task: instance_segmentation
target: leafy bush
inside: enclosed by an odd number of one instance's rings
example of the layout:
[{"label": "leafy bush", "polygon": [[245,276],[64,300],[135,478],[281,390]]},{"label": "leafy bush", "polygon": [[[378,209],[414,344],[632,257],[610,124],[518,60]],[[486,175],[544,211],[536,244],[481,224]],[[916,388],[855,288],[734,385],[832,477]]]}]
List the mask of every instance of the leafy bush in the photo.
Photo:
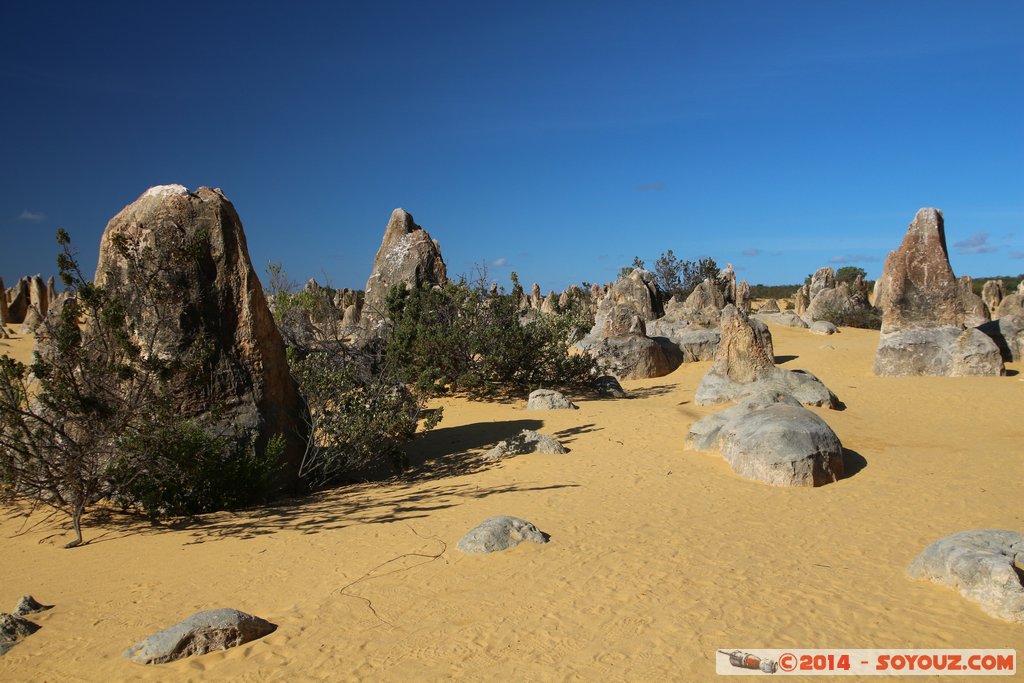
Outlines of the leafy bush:
[{"label": "leafy bush", "polygon": [[186,283],[167,275],[184,269],[202,250],[205,235],[183,238],[159,259],[153,249],[121,235],[111,242],[123,263],[119,284],[137,293],[136,310],[127,311],[124,302],[107,289],[84,279],[66,231],[58,231],[60,276],[71,297],[43,319],[35,358],[30,368],[9,358],[0,358],[0,468],[6,497],[45,504],[69,515],[76,537],[68,547],[82,544],[82,519],[87,509],[101,500],[134,495],[118,489],[129,473],[156,475],[164,462],[158,436],[189,429],[180,424],[175,397],[180,390],[197,390],[209,353],[209,345],[199,338],[184,354],[159,352],[178,324],[173,305]]},{"label": "leafy bush", "polygon": [[254,441],[247,444],[235,435],[228,437],[213,436],[193,421],[185,420],[161,426],[152,432],[132,434],[121,440],[118,457],[107,471],[115,490],[112,498],[126,507],[139,508],[151,517],[180,516],[234,508],[266,501],[275,491],[275,483],[284,449],[284,439],[279,435],[271,438],[263,452],[257,452]]},{"label": "leafy bush", "polygon": [[523,323],[520,316],[519,299],[515,294],[489,294],[462,281],[435,288],[411,290],[398,286],[389,291],[387,307],[391,326],[385,354],[404,381],[425,392],[442,392],[448,390],[465,390],[475,394],[486,394],[502,388],[581,385],[588,381],[593,362],[589,357],[571,354],[568,348],[590,328],[589,313],[582,298],[570,301],[565,311],[557,314],[540,314],[532,321]]},{"label": "leafy bush", "polygon": [[831,307],[824,307],[816,314],[816,319],[830,322],[837,326],[841,326],[876,330],[881,329],[882,320],[880,312],[872,307],[857,308],[848,310],[838,310]]},{"label": "leafy bush", "polygon": [[667,252],[662,253],[655,263],[655,278],[659,289],[666,301],[674,295],[679,302],[685,300],[693,291],[696,287],[706,279],[716,280],[720,271],[713,258],[702,258],[696,261],[678,259],[670,248]]}]

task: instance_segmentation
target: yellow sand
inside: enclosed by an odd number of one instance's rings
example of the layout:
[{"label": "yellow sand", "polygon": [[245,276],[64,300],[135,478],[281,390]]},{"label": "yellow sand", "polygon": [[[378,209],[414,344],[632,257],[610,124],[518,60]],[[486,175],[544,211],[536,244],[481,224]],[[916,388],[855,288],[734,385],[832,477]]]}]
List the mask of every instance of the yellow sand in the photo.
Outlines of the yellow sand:
[{"label": "yellow sand", "polygon": [[[847,405],[846,411],[818,410],[851,451],[852,477],[818,489],[777,489],[737,477],[720,456],[683,450],[688,425],[714,410],[693,405],[693,393],[708,363],[686,364],[669,377],[624,383],[633,399],[579,402],[580,411],[526,412],[523,404],[446,400],[443,425],[411,448],[433,466],[421,480],[336,490],[298,503],[238,514],[215,514],[180,529],[115,522],[87,528],[88,546],[66,552],[59,547],[70,538],[55,520],[24,531],[24,518],[0,520],[0,608],[10,609],[23,592],[58,606],[35,619],[44,628],[0,658],[0,679],[16,681],[182,681],[461,680],[712,681],[715,648],[816,647],[1014,648],[1024,654],[1024,627],[995,620],[949,589],[907,579],[904,569],[926,544],[955,531],[980,528],[1024,529],[1021,495],[1024,384],[1019,363],[1003,378],[877,378],[870,373],[877,332],[846,329],[831,338],[774,326],[775,347],[785,367],[814,371]],[[233,650],[154,667],[132,664],[120,656],[124,647],[198,610],[225,606],[261,615],[280,626],[273,635]],[[454,547],[462,534],[489,515],[520,515],[551,535],[551,542],[487,556],[464,556]],[[558,435],[572,451],[564,456],[529,455],[490,465],[472,456],[525,426]]]}]

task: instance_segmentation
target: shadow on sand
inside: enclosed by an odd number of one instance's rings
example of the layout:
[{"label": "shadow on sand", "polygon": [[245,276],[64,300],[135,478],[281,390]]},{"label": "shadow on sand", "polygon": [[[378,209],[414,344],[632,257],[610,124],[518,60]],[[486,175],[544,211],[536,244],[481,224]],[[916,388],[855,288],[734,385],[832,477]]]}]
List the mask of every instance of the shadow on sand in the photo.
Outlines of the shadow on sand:
[{"label": "shadow on sand", "polygon": [[[419,436],[408,445],[409,468],[399,475],[381,476],[300,497],[278,500],[266,505],[232,512],[219,512],[161,522],[154,522],[110,508],[99,509],[89,515],[87,545],[111,541],[125,536],[155,533],[170,530],[187,532],[192,536],[189,545],[226,538],[250,539],[283,531],[317,534],[356,525],[409,521],[429,516],[433,512],[457,506],[464,501],[515,492],[561,489],[578,486],[572,483],[532,486],[522,482],[483,486],[474,483],[443,481],[451,478],[483,471],[500,463],[479,458],[483,451],[525,429],[540,429],[542,421],[526,419],[501,422],[486,422],[436,429]],[[562,431],[560,438],[594,430],[593,424]]]},{"label": "shadow on sand", "polygon": [[858,452],[843,447],[843,454],[844,472],[843,479],[851,478],[866,468],[868,464],[866,459]]}]

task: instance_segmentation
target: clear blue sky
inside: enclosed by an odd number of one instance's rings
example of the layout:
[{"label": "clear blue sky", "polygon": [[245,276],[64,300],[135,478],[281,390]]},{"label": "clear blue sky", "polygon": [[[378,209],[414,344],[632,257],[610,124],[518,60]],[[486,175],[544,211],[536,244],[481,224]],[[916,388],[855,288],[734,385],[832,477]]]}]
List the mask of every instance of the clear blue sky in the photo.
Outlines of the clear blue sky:
[{"label": "clear blue sky", "polygon": [[607,281],[636,254],[652,262],[666,248],[687,259],[710,255],[755,285],[797,282],[820,265],[861,265],[874,277],[920,206],[942,207],[957,274],[1017,274],[1024,270],[1024,1],[731,1],[697,2],[247,3],[7,3],[0,29],[0,232],[0,273],[8,284],[22,273],[54,273],[55,228],[68,229],[91,273],[105,222],[154,183],[221,186],[241,214],[256,269],[279,260],[294,280],[328,279],[336,286],[363,287],[391,209],[404,206],[440,243],[451,274],[487,260],[492,278],[506,283],[510,269],[550,290],[582,280]]}]

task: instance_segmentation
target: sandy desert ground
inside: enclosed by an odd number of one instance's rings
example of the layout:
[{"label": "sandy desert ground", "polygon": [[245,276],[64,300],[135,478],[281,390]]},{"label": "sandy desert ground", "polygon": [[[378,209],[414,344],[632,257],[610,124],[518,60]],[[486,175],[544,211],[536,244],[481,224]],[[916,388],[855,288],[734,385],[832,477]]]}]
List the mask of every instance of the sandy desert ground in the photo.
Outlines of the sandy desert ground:
[{"label": "sandy desert ground", "polygon": [[[949,589],[905,578],[905,567],[930,542],[955,531],[978,528],[1024,529],[1020,482],[1024,476],[1021,363],[1003,378],[879,378],[870,372],[878,332],[848,329],[830,338],[772,326],[781,365],[814,371],[847,405],[844,411],[817,409],[848,448],[847,478],[818,489],[780,489],[740,479],[718,455],[689,452],[682,446],[689,424],[716,409],[694,406],[693,393],[708,363],[686,364],[668,377],[624,383],[632,399],[579,401],[580,411],[525,411],[525,402],[491,403],[446,399],[444,423],[410,448],[425,474],[410,481],[362,485],[250,512],[208,515],[189,525],[158,527],[116,518],[87,529],[88,546],[66,552],[59,547],[69,539],[57,522],[5,513],[0,522],[0,609],[11,609],[24,592],[57,606],[34,619],[44,627],[0,659],[0,681],[287,681],[361,680],[626,681],[712,681],[715,648],[814,647],[1014,648],[1024,653],[1024,628],[995,620]],[[124,648],[198,610],[230,606],[261,616],[279,625],[272,635],[233,650],[149,668],[121,658]],[[521,516],[551,535],[551,542],[487,556],[466,556],[454,548],[461,534],[495,513]],[[481,451],[525,427],[557,435],[572,451],[565,456],[529,455],[493,464],[479,461]],[[0,348],[28,358],[28,339]]]}]

